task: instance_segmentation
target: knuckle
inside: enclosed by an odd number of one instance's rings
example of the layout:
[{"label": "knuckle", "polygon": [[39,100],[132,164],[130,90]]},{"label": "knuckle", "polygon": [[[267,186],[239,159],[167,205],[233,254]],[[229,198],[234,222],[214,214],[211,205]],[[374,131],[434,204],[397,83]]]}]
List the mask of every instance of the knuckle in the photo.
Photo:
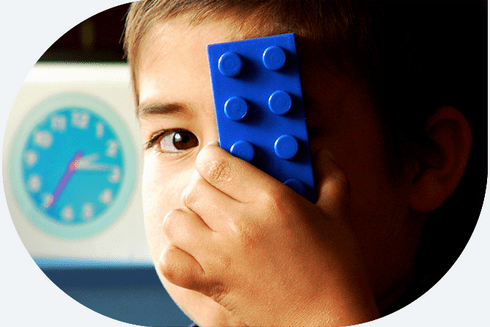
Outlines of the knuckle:
[{"label": "knuckle", "polygon": [[290,197],[292,191],[286,185],[279,185],[269,189],[263,196],[262,206],[267,218],[262,223],[261,228],[267,228],[267,226],[274,226],[268,228],[280,228],[293,225],[297,218],[295,212],[298,203],[296,197],[292,198]]},{"label": "knuckle", "polygon": [[264,202],[263,206],[268,209],[271,213],[279,211],[279,210],[284,202],[283,197],[284,199],[284,190],[278,187],[276,187],[271,189],[262,196]]},{"label": "knuckle", "polygon": [[233,258],[233,254],[229,253],[221,254],[216,253],[214,256],[216,261],[216,267],[220,267],[218,271],[228,271],[232,268]]},{"label": "knuckle", "polygon": [[255,232],[255,228],[245,228],[247,229],[242,229],[242,231],[238,239],[242,248],[245,252],[252,251],[255,249],[259,248],[263,240],[263,234],[257,233]]},{"label": "knuckle", "polygon": [[350,185],[349,181],[346,176],[346,175],[341,172],[335,172],[331,177],[327,183],[328,187],[329,187],[336,190],[338,194],[350,194]]},{"label": "knuckle", "polygon": [[159,266],[161,274],[169,281],[172,282],[176,280],[176,279],[180,274],[177,270],[173,258],[173,253],[171,249],[167,248],[166,248],[162,254],[160,258],[160,262]]},{"label": "knuckle", "polygon": [[181,195],[181,201],[184,206],[191,207],[192,204],[195,200],[192,183],[191,185],[184,190]]},{"label": "knuckle", "polygon": [[185,207],[191,208],[197,206],[201,199],[203,194],[203,180],[201,179],[194,179],[182,193],[181,196],[181,201]]},{"label": "knuckle", "polygon": [[191,288],[195,282],[196,276],[194,268],[185,263],[187,262],[182,260],[182,254],[183,254],[181,250],[170,246],[165,249],[160,259],[160,271],[163,276],[170,282],[176,285],[187,288]]},{"label": "knuckle", "polygon": [[227,293],[223,284],[212,274],[211,275],[205,274],[202,268],[197,261],[181,250],[172,246],[168,246],[163,251],[158,268],[162,276],[168,281],[177,286],[196,291],[213,298],[217,299],[222,297]]},{"label": "knuckle", "polygon": [[[253,251],[253,249],[259,248],[265,237],[268,233],[267,231],[267,227],[265,222],[251,219],[239,222],[235,222],[234,229],[235,238],[243,252]],[[231,266],[231,262],[226,261],[227,257],[222,260],[222,266],[226,267]]]},{"label": "knuckle", "polygon": [[350,192],[350,183],[346,175],[342,173],[343,174],[339,174],[338,178],[339,186],[344,193],[349,194]]},{"label": "knuckle", "polygon": [[215,159],[214,159],[209,163],[208,168],[207,174],[209,178],[213,181],[217,183],[221,183],[229,181],[231,174],[231,170],[230,163],[226,160],[222,158],[217,158]]}]

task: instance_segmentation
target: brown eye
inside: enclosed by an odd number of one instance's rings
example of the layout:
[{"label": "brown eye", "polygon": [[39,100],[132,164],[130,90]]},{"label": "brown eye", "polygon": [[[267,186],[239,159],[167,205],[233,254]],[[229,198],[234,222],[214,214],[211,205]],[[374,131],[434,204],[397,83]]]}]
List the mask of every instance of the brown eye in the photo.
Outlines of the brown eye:
[{"label": "brown eye", "polygon": [[197,137],[192,133],[188,131],[174,131],[166,134],[161,137],[159,144],[162,152],[169,153],[175,153],[190,149],[197,146],[199,143]]},{"label": "brown eye", "polygon": [[191,132],[185,131],[180,131],[182,132],[177,132],[173,133],[174,137],[173,138],[173,144],[177,150],[184,150],[189,149],[198,145],[198,141],[196,137]]}]

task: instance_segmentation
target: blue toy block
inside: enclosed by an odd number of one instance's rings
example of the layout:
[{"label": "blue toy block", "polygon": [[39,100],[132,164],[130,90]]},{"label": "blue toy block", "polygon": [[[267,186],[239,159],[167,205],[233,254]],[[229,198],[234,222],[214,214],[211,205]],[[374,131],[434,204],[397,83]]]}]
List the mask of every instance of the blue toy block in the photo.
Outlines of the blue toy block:
[{"label": "blue toy block", "polygon": [[211,75],[220,146],[234,155],[249,162],[290,187],[311,201],[316,202],[316,194],[307,132],[294,33],[218,44],[208,45],[207,49]]}]

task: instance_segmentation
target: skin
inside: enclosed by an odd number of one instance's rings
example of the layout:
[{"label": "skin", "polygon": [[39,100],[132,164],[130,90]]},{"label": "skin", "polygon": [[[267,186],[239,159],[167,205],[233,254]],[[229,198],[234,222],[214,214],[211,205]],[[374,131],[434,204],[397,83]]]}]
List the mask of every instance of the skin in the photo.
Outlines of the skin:
[{"label": "skin", "polygon": [[[410,280],[414,266],[413,260],[423,224],[423,216],[410,209],[410,185],[417,171],[408,169],[407,174],[394,181],[388,175],[383,136],[376,109],[362,83],[337,74],[306,59],[302,66],[303,93],[307,103],[307,117],[311,150],[314,156],[319,199],[316,204],[310,203],[271,177],[245,162],[231,156],[216,145],[218,138],[206,51],[206,44],[225,42],[239,38],[226,22],[207,20],[192,28],[183,16],[157,25],[143,41],[138,62],[139,118],[143,139],[147,145],[144,155],[143,198],[145,224],[151,253],[160,279],[178,305],[200,326],[285,325],[349,325],[376,319],[382,309],[398,298]],[[181,149],[173,147],[172,139],[175,128],[193,140]]]}]

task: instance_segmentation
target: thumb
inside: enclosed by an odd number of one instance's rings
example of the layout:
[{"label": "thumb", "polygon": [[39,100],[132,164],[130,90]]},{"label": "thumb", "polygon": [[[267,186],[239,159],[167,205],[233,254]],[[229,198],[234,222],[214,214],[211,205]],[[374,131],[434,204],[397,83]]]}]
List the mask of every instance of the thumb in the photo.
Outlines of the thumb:
[{"label": "thumb", "polygon": [[329,151],[325,149],[321,149],[314,155],[314,173],[315,171],[318,199],[316,205],[331,217],[341,219],[349,215],[349,200],[350,186],[347,178],[338,165],[334,161],[332,156]]}]

